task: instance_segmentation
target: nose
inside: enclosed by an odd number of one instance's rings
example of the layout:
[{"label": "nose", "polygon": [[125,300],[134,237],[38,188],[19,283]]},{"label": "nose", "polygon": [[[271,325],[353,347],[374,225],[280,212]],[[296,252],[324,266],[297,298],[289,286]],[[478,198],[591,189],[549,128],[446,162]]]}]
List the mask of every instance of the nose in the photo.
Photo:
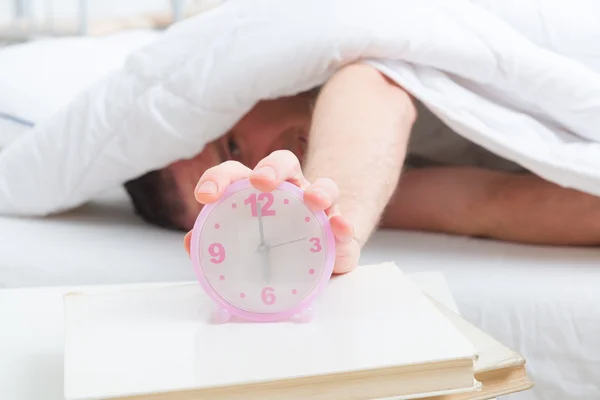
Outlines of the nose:
[{"label": "nose", "polygon": [[251,144],[249,151],[248,157],[246,161],[248,167],[252,169],[262,160],[276,150],[284,149],[286,144],[282,141],[283,137],[266,137],[256,138]]},{"label": "nose", "polygon": [[266,152],[268,151],[264,151],[258,152],[260,151],[254,151],[249,159],[248,165],[247,166],[252,169],[254,169],[257,164],[270,153]]},{"label": "nose", "polygon": [[305,151],[306,141],[300,128],[295,128],[285,131],[276,137],[269,140],[254,140],[251,147],[247,161],[248,162],[247,166],[250,168],[254,168],[260,161],[276,150],[288,150],[294,153],[299,159],[301,162]]}]

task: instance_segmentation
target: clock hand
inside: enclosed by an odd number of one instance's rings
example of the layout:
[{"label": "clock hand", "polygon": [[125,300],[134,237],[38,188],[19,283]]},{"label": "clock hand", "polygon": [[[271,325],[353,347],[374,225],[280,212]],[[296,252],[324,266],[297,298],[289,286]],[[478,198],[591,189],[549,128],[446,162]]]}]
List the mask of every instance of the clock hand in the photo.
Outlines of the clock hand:
[{"label": "clock hand", "polygon": [[271,246],[270,245],[266,245],[262,248],[266,258],[265,265],[265,270],[267,271],[265,277],[267,284],[269,284],[271,275],[271,271],[269,258],[270,250],[273,248],[301,241],[306,239],[306,237],[301,237],[303,238],[296,239]]},{"label": "clock hand", "polygon": [[263,272],[264,278],[268,285],[270,280],[271,270],[270,272],[269,253],[269,247],[265,244],[264,237],[264,233],[262,215],[262,203],[257,201],[257,210],[259,227],[260,243],[258,247],[258,251],[262,252],[263,262]]},{"label": "clock hand", "polygon": [[265,246],[264,237],[263,225],[262,214],[262,206],[261,202],[257,202],[257,210],[259,227],[260,241],[260,245],[258,246]]},{"label": "clock hand", "polygon": [[269,246],[269,250],[270,249],[281,246],[297,242],[301,241],[306,239],[306,237],[302,237],[302,238],[297,239],[281,243],[271,246]]},{"label": "clock hand", "polygon": [[264,278],[266,282],[268,285],[271,279],[271,270],[270,266],[269,249],[270,248],[266,247],[262,250],[264,274]]}]

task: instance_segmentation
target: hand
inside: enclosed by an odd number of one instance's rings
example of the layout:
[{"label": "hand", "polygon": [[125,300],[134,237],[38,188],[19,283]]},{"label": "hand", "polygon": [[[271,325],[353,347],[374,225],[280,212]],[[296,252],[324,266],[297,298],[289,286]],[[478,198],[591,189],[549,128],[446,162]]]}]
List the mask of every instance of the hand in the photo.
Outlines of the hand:
[{"label": "hand", "polygon": [[[342,216],[336,204],[339,193],[337,185],[330,179],[320,178],[311,184],[303,175],[299,160],[292,152],[281,150],[272,153],[258,163],[254,170],[250,169],[238,162],[228,161],[207,170],[199,180],[195,193],[196,200],[203,204],[213,203],[220,199],[227,187],[234,182],[248,178],[254,187],[263,192],[269,192],[275,189],[284,181],[288,181],[304,190],[304,201],[312,211],[324,211],[328,216],[336,241],[336,258],[334,268],[334,274],[347,273],[357,266],[360,254],[360,247],[354,236],[354,230],[351,222]],[[211,180],[216,186],[216,191],[204,192],[200,190],[202,184]],[[184,239],[184,245],[189,255],[191,234],[189,232]]]}]

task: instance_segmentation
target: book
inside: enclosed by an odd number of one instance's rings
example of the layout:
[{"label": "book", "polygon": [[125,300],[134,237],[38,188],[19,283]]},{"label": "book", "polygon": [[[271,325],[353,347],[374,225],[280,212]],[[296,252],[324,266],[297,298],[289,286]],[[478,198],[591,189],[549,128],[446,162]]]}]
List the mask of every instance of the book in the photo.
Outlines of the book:
[{"label": "book", "polygon": [[475,365],[475,378],[482,384],[481,391],[467,393],[443,395],[433,397],[427,400],[484,400],[530,389],[535,385],[529,378],[525,367],[526,361],[522,355],[501,343],[434,299],[430,298],[432,302],[465,336],[476,348],[478,355]]},{"label": "book", "polygon": [[379,265],[359,267],[351,273],[333,278],[315,305],[315,319],[307,324],[288,321],[273,323],[257,323],[234,321],[219,325],[212,323],[212,304],[199,285],[193,283],[101,293],[71,293],[65,296],[65,395],[68,400],[98,399],[181,400],[196,399],[227,400],[363,399],[386,398],[406,399],[476,391],[480,386],[474,378],[475,348],[427,297],[392,262]]}]

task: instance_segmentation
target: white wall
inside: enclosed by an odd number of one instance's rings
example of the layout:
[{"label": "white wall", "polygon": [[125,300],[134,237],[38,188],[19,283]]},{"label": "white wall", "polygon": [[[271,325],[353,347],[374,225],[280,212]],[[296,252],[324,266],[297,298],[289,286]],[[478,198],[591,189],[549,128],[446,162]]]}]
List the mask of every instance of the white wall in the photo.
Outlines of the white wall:
[{"label": "white wall", "polygon": [[[90,15],[94,17],[105,18],[113,16],[128,16],[149,11],[166,10],[170,9],[170,4],[169,0],[87,0],[88,8]],[[49,11],[58,20],[63,18],[70,19],[76,17],[78,12],[79,0],[22,0],[23,4],[29,3],[36,19],[43,19]],[[6,23],[11,19],[14,13],[14,3],[18,0],[0,0],[0,21]]]},{"label": "white wall", "polygon": [[[72,22],[78,19],[80,0],[0,0],[0,26],[6,26],[12,21],[14,16],[15,4],[19,1],[23,4],[28,5],[36,21],[43,23],[49,15],[57,21],[67,21]],[[171,8],[171,0],[87,0],[88,15],[90,19],[99,19],[104,20],[113,17],[121,17],[138,16],[145,13],[152,12],[170,12]],[[192,7],[209,3],[214,3],[215,0],[184,0],[184,6]]]}]

